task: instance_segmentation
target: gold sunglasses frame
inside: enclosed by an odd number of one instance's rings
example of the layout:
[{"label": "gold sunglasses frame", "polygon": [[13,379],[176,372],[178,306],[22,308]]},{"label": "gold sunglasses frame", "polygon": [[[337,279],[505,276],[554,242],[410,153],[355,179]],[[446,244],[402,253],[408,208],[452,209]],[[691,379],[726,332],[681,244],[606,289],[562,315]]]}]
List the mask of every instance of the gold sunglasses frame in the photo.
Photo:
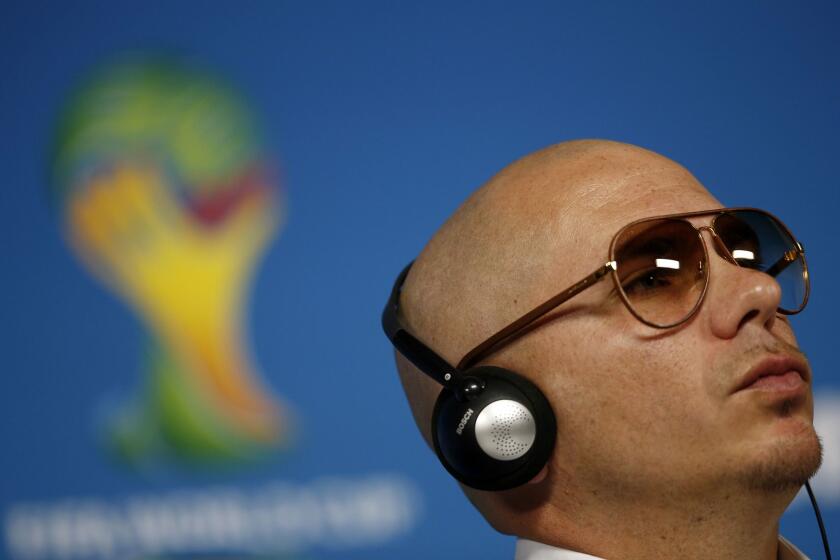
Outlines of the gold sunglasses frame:
[{"label": "gold sunglasses frame", "polygon": [[[578,294],[597,283],[609,274],[612,278],[617,292],[625,306],[635,318],[644,324],[659,329],[674,328],[688,321],[696,314],[705,298],[709,282],[709,273],[704,274],[704,283],[702,291],[696,303],[686,316],[677,322],[661,325],[649,321],[640,316],[629,300],[622,286],[618,274],[615,252],[617,243],[623,233],[630,228],[649,221],[666,220],[680,220],[690,224],[695,230],[703,249],[705,262],[709,262],[708,248],[702,234],[703,230],[709,232],[721,256],[731,263],[740,266],[718,235],[714,228],[716,220],[723,214],[742,211],[750,211],[765,215],[780,226],[781,230],[793,241],[794,247],[768,269],[783,269],[797,258],[801,258],[805,288],[805,294],[801,305],[795,310],[777,308],[777,312],[787,315],[796,314],[806,307],[810,293],[810,282],[804,248],[783,222],[770,212],[752,207],[734,207],[641,218],[629,223],[618,230],[610,242],[608,261],[593,272],[514,321],[469,351],[456,366],[461,371],[476,364],[503,345],[519,335],[538,319]],[[697,227],[685,218],[715,215],[709,225]]]}]

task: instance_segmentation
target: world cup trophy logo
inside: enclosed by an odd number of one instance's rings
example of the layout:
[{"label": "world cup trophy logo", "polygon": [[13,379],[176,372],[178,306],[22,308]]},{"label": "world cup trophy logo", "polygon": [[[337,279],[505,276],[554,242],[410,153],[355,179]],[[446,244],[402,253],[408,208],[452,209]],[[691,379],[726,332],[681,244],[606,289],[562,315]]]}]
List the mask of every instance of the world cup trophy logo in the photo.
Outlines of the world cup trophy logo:
[{"label": "world cup trophy logo", "polygon": [[62,115],[53,162],[53,194],[63,219],[67,240],[88,271],[129,306],[148,330],[148,354],[141,367],[126,362],[125,373],[142,370],[139,390],[108,417],[108,439],[123,457],[138,464],[163,457],[201,463],[251,460],[288,443],[291,434],[289,408],[268,390],[252,358],[246,334],[246,305],[255,270],[282,222],[284,205],[279,191],[272,182],[249,109],[231,88],[212,76],[167,60],[125,62],[105,67],[77,92]]}]

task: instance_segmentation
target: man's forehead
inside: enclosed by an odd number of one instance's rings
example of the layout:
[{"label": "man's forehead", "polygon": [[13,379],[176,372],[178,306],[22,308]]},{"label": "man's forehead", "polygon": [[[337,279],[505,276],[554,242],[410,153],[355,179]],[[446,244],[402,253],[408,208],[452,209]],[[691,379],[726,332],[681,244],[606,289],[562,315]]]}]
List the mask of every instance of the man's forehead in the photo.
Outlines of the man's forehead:
[{"label": "man's forehead", "polygon": [[609,243],[616,232],[625,225],[640,218],[710,209],[721,207],[721,203],[688,173],[639,173],[616,180],[597,178],[570,187],[563,197],[551,208],[545,209],[553,215],[549,219],[554,222],[553,248],[549,250],[556,255],[572,278],[589,272],[607,257]]},{"label": "man's forehead", "polygon": [[553,146],[524,158],[507,167],[489,183],[490,187],[481,197],[487,205],[510,215],[511,220],[538,226],[553,226],[559,218],[578,226],[590,219],[628,221],[658,213],[669,213],[714,207],[718,204],[690,172],[677,163],[663,156],[636,146],[608,141],[575,141]]},{"label": "man's forehead", "polygon": [[609,238],[616,231],[624,225],[640,218],[710,209],[721,207],[720,202],[698,183],[665,184],[646,181],[635,185],[626,185],[619,188],[609,185],[593,183],[576,190],[575,194],[567,200],[566,204],[552,209],[557,220],[567,228],[576,228],[591,234],[601,232]]},{"label": "man's forehead", "polygon": [[565,198],[565,215],[572,217],[589,216],[596,216],[602,219],[615,219],[624,223],[648,216],[714,208],[720,204],[695,178],[680,168],[672,170],[659,168],[646,173],[641,170],[618,178],[604,177],[594,177],[577,185],[571,185]]}]

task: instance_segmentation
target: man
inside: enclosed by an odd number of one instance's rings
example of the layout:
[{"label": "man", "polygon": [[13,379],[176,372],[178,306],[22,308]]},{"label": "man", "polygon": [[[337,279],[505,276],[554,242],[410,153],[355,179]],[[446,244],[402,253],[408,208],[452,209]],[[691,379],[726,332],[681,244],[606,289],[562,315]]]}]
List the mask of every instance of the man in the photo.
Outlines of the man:
[{"label": "man", "polygon": [[[784,314],[799,311],[807,299],[807,276],[800,246],[791,240],[774,263],[759,263],[759,237],[768,235],[787,240],[785,227],[761,212],[707,213],[624,226],[642,218],[718,209],[723,207],[684,167],[639,147],[604,141],[576,141],[549,147],[508,166],[470,197],[442,227],[414,263],[397,293],[400,319],[409,332],[450,364],[456,364],[473,348],[468,365],[487,364],[513,370],[531,382],[545,395],[556,419],[556,441],[545,464],[527,484],[496,493],[463,486],[466,495],[495,529],[518,537],[517,560],[582,559],[788,559],[805,557],[777,534],[780,517],[803,483],[820,467],[821,449],[812,424],[811,372]],[[442,387],[398,352],[397,365],[416,422],[426,441],[431,444],[433,407]],[[498,341],[479,347],[485,340],[584,277],[587,286]],[[670,244],[652,272],[642,260],[663,240]],[[465,414],[459,429],[471,421]]]}]

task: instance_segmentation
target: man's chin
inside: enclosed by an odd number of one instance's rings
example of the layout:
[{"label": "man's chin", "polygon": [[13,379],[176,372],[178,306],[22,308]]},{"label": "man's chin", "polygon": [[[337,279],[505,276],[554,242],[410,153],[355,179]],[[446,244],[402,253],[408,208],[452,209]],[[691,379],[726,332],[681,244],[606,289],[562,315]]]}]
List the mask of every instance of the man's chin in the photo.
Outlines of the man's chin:
[{"label": "man's chin", "polygon": [[784,434],[777,434],[773,441],[762,449],[751,463],[745,465],[738,474],[742,484],[751,490],[765,492],[795,492],[816,473],[822,463],[822,445],[812,425],[808,424],[797,428],[787,429]]}]

